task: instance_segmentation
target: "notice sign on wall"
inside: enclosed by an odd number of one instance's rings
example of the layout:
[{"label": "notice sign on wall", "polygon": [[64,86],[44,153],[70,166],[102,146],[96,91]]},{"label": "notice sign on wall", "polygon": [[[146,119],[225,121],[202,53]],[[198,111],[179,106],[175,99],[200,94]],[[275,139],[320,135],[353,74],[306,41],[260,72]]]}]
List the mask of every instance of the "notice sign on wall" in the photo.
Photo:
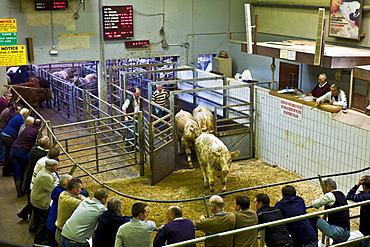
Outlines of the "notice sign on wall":
[{"label": "notice sign on wall", "polygon": [[280,109],[281,114],[292,118],[301,120],[302,118],[302,104],[301,104],[287,100],[281,100]]},{"label": "notice sign on wall", "polygon": [[16,19],[0,19],[0,32],[17,32],[17,26]]},{"label": "notice sign on wall", "polygon": [[13,45],[11,46],[0,46],[0,66],[14,66],[25,65],[27,64],[26,59],[26,49],[25,45]]}]

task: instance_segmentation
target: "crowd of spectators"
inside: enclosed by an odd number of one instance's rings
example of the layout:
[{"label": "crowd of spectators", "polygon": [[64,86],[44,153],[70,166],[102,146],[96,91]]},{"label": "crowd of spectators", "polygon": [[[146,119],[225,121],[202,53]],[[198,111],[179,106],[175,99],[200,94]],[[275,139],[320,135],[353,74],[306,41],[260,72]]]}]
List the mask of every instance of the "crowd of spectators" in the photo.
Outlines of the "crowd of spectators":
[{"label": "crowd of spectators", "polygon": [[[210,235],[306,214],[306,202],[297,193],[295,187],[287,185],[282,188],[282,199],[276,203],[274,207],[270,206],[270,197],[266,194],[257,194],[254,198],[255,211],[250,208],[250,199],[244,195],[235,196],[234,212],[226,212],[224,199],[217,195],[210,197],[208,207],[212,215],[202,215],[195,223],[183,217],[182,209],[175,205],[168,207],[165,212],[167,223],[157,228],[156,223],[147,219],[150,211],[148,205],[142,202],[132,204],[130,217],[122,215],[122,202],[117,198],[108,199],[108,191],[103,188],[98,188],[90,199],[88,192],[82,188],[82,181],[69,175],[58,176],[59,150],[55,148],[49,149],[50,141],[48,137],[40,135],[41,121],[28,116],[28,111],[19,104],[10,101],[12,97],[11,92],[7,92],[0,99],[0,162],[3,167],[2,175],[14,177],[17,197],[28,196],[28,204],[16,215],[24,220],[29,220],[29,231],[35,233],[34,244],[65,247],[90,246],[89,238],[93,247],[109,247],[152,246],[156,247],[188,240],[194,239],[196,229]],[[292,246],[318,247],[318,229],[331,239],[334,244],[345,242],[350,236],[349,210],[345,209],[334,213],[329,213],[327,219],[315,217],[272,226],[265,229],[265,242],[268,247]],[[329,209],[347,205],[347,200],[358,202],[370,199],[370,176],[362,176],[356,184],[346,195],[337,189],[336,181],[329,178],[323,181],[326,193],[311,203],[312,207]],[[233,247],[257,247],[258,229],[206,239],[206,247]],[[359,231],[364,235],[370,235],[370,204],[360,208],[360,224]],[[158,231],[152,243],[150,236],[153,230]],[[361,247],[369,247],[369,240],[361,242]],[[191,244],[187,247],[195,247],[195,244]],[[359,191],[361,185],[363,190]]]}]

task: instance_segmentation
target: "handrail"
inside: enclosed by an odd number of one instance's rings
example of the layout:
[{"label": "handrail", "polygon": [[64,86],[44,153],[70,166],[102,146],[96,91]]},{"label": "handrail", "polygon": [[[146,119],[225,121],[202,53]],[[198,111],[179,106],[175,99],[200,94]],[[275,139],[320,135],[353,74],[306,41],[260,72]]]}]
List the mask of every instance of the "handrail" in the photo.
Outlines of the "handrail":
[{"label": "handrail", "polygon": [[251,230],[259,230],[263,228],[268,227],[274,226],[291,222],[310,218],[324,214],[336,212],[351,208],[370,204],[370,200],[360,202],[334,208],[320,211],[292,217],[284,219],[266,223],[256,225],[237,229],[210,235],[203,237],[198,238],[177,243],[168,245],[165,245],[169,247],[183,246],[196,243],[205,241],[211,239],[217,238],[225,236],[234,235],[234,234]]}]

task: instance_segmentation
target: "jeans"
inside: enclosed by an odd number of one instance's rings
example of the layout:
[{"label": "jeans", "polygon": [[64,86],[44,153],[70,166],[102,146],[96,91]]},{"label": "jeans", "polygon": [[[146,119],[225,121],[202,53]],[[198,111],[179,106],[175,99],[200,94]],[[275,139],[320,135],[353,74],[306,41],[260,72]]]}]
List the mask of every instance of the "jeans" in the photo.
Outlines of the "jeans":
[{"label": "jeans", "polygon": [[29,153],[22,151],[13,147],[12,147],[10,152],[12,165],[13,171],[14,181],[19,181],[20,179],[23,183],[23,177],[27,169],[29,161]]},{"label": "jeans", "polygon": [[348,231],[339,226],[331,225],[327,222],[321,218],[320,217],[317,221],[316,225],[321,232],[328,237],[333,239],[333,244],[335,244],[347,241],[347,240],[350,236],[350,231]]},{"label": "jeans", "polygon": [[[156,107],[155,110],[155,115],[160,118],[161,118],[167,115],[167,111],[166,113],[165,111],[161,109]],[[164,127],[163,125],[165,124],[163,122],[159,122],[156,127],[160,130],[163,131]]]},{"label": "jeans", "polygon": [[360,242],[360,247],[370,247],[370,239],[363,241]]},{"label": "jeans", "polygon": [[[126,140],[131,139],[134,137],[134,128],[130,127],[133,126],[133,122],[131,121],[129,121],[125,123],[126,127],[128,127],[126,131],[127,131],[126,138]],[[132,141],[126,141],[126,147],[130,147],[128,146],[133,145]]]},{"label": "jeans", "polygon": [[83,243],[72,241],[66,238],[62,235],[61,236],[60,242],[62,247],[90,247],[89,243],[88,242],[84,243]]}]

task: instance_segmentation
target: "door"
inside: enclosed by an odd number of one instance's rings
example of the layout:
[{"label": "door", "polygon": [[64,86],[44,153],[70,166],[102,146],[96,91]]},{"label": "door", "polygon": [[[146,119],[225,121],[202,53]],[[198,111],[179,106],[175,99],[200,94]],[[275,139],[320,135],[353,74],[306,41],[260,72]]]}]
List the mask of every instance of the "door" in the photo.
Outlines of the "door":
[{"label": "door", "polygon": [[299,69],[299,65],[292,64],[283,62],[280,62],[279,77],[279,89],[283,89],[287,86],[290,88],[298,88],[298,81]]}]

